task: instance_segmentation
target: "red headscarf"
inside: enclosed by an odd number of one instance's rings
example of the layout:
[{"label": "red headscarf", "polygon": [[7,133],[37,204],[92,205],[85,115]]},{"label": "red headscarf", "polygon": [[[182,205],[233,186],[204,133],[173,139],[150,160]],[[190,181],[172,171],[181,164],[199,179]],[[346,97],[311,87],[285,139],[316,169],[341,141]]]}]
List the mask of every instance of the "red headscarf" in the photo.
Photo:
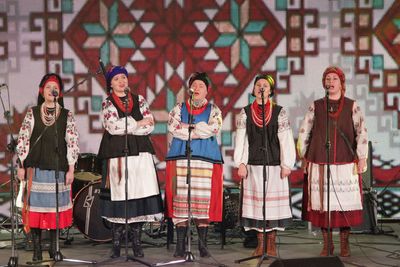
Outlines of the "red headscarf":
[{"label": "red headscarf", "polygon": [[326,68],[323,74],[322,81],[323,87],[325,87],[325,80],[326,76],[330,73],[334,73],[337,74],[341,82],[342,91],[344,94],[346,90],[345,83],[345,75],[343,71],[338,67],[334,66],[328,66],[330,67]]},{"label": "red headscarf", "polygon": [[55,76],[51,76],[44,82],[43,86],[39,87],[39,91],[43,96],[44,88],[45,88],[47,83],[52,82],[53,82],[57,83],[59,90],[59,97],[63,97],[62,92],[61,86],[57,77]]}]

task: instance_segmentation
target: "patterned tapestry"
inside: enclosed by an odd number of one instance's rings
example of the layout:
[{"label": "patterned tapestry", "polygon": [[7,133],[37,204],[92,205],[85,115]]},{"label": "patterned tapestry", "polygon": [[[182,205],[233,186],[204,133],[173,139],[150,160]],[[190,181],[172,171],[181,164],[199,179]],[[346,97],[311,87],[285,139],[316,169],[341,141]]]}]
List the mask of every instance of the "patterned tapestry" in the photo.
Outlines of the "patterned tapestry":
[{"label": "patterned tapestry", "polygon": [[[252,101],[251,94],[254,78],[259,73],[269,73],[276,79],[277,87],[274,101],[287,108],[295,138],[298,134],[300,123],[310,103],[324,94],[321,82],[322,73],[328,65],[339,65],[346,73],[346,96],[357,100],[366,116],[368,130],[373,149],[373,189],[378,191],[378,211],[381,218],[399,218],[400,180],[400,104],[400,1],[390,0],[185,0],[19,0],[0,0],[0,73],[1,95],[7,104],[7,86],[10,92],[11,112],[11,129],[15,138],[28,107],[36,104],[39,80],[47,72],[58,72],[63,77],[66,90],[73,88],[65,96],[65,106],[74,112],[77,120],[82,153],[97,153],[103,130],[99,117],[102,101],[106,98],[104,76],[99,70],[99,57],[106,66],[123,65],[129,70],[129,86],[133,92],[143,95],[149,103],[156,120],[156,126],[151,138],[156,151],[156,163],[161,184],[165,178],[165,158],[168,144],[167,125],[168,113],[174,105],[187,97],[187,79],[193,71],[206,71],[209,75],[213,84],[207,98],[220,107],[224,117],[223,128],[219,138],[224,158],[224,178],[227,185],[237,184],[239,180],[233,164],[233,153],[235,133],[235,119],[241,108]],[[0,119],[0,177],[2,197],[7,198],[9,190],[10,158],[7,145],[10,141],[9,130],[2,115]],[[295,216],[300,216],[302,175],[298,164],[291,176],[293,211]],[[0,213],[4,214],[9,205],[3,198]]]}]

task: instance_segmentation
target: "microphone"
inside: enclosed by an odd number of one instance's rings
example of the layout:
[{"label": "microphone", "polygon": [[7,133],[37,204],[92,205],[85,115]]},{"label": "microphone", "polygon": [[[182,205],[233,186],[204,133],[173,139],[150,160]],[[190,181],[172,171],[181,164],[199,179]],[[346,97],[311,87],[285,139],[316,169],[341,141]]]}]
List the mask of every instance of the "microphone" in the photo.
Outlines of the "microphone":
[{"label": "microphone", "polygon": [[0,84],[0,91],[4,90],[2,89],[7,90],[8,89],[7,84],[3,83],[4,84]]},{"label": "microphone", "polygon": [[260,89],[260,92],[263,92],[261,93],[265,92],[265,87],[263,85]]},{"label": "microphone", "polygon": [[188,92],[189,96],[192,96],[194,93],[194,89],[193,88],[189,88]]},{"label": "microphone", "polygon": [[54,90],[54,88],[51,92],[51,93],[53,97],[57,97],[59,95],[57,91],[58,90]]},{"label": "microphone", "polygon": [[128,87],[127,86],[124,90],[125,95],[128,95],[130,91],[130,88]]},{"label": "microphone", "polygon": [[327,90],[329,90],[331,86],[330,84],[326,84],[324,89]]},{"label": "microphone", "polygon": [[99,56],[99,63],[101,71],[104,76],[105,78],[106,76],[106,72],[104,64]]},{"label": "microphone", "polygon": [[329,85],[331,84],[326,84],[324,88],[326,93],[326,97],[330,96],[329,95],[329,90],[331,86]]}]

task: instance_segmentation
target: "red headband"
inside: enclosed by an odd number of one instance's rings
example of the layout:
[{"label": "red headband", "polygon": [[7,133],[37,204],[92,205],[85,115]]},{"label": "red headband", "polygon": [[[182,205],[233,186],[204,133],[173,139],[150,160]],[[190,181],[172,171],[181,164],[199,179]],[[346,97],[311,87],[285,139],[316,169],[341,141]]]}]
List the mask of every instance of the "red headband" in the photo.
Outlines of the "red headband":
[{"label": "red headband", "polygon": [[60,84],[58,78],[55,76],[50,76],[45,82],[43,85],[43,87],[39,87],[39,93],[43,95],[44,88],[45,88],[47,83],[50,82],[56,82],[59,90],[59,97],[63,97],[63,95],[61,91]]}]

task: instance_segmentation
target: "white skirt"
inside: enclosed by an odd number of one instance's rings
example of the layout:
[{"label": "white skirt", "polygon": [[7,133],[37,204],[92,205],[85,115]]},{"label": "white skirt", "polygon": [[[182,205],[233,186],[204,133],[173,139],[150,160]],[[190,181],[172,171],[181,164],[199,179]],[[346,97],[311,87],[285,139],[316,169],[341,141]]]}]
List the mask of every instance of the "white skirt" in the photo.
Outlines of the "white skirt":
[{"label": "white skirt", "polygon": [[[349,164],[335,165],[331,164],[330,167],[331,174],[330,187],[330,211],[345,211],[360,210],[362,209],[362,205],[359,181],[359,174],[355,173],[355,166],[354,162]],[[327,170],[326,165],[321,165],[313,163],[310,163],[308,167],[308,172],[311,206],[311,210],[321,210],[321,206],[323,206],[323,211],[327,211]],[[323,179],[323,193],[320,189],[322,183],[319,179]],[[323,177],[321,172],[323,167]],[[323,205],[320,203],[322,199]]]},{"label": "white skirt", "polygon": [[[290,218],[292,217],[290,202],[290,195],[288,177],[280,178],[281,166],[267,166],[266,197],[265,207],[266,215],[266,220],[278,220]],[[248,165],[248,177],[243,180],[243,190],[242,213],[242,217],[258,220],[263,220],[263,215],[262,211],[263,203],[263,166]]]},{"label": "white skirt", "polygon": [[[144,152],[139,154],[138,156],[128,156],[128,200],[134,199],[138,199],[160,194],[155,167],[151,153]],[[109,160],[109,173],[110,183],[111,201],[120,201],[125,200],[125,157],[120,158],[113,158]]]}]

